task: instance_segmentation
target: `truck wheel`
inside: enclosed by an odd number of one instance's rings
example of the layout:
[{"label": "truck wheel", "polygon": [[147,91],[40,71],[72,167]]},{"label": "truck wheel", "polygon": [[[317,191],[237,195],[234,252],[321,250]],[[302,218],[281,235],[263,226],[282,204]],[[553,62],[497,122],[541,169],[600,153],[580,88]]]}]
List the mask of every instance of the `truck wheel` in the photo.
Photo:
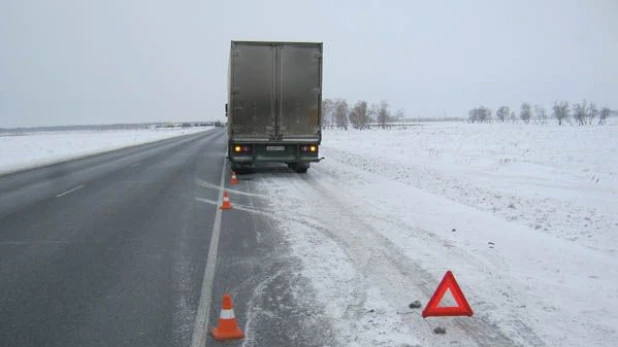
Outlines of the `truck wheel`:
[{"label": "truck wheel", "polygon": [[246,165],[239,164],[233,163],[231,166],[232,171],[240,175],[244,174],[248,174],[252,172],[251,167]]},{"label": "truck wheel", "polygon": [[294,168],[294,170],[298,173],[306,173],[310,166],[308,163],[297,163]]}]

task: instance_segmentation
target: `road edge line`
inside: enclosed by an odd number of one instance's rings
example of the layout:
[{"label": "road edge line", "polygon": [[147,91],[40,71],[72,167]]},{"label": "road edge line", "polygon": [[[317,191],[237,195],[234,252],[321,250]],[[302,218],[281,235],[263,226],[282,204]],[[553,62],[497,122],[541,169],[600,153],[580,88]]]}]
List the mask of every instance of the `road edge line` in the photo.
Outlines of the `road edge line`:
[{"label": "road edge line", "polygon": [[[211,238],[204,274],[197,313],[191,341],[191,347],[201,347],[205,346],[209,321],[209,317],[212,294],[212,288],[214,279],[221,226],[221,222],[222,210],[216,207],[216,209]],[[224,156],[223,166],[219,188],[219,195],[217,206],[221,204],[226,168],[226,159]]]},{"label": "road edge line", "polygon": [[85,185],[82,184],[82,185],[77,186],[73,188],[58,194],[54,197],[59,198],[65,196],[74,192],[80,189],[84,188]]}]

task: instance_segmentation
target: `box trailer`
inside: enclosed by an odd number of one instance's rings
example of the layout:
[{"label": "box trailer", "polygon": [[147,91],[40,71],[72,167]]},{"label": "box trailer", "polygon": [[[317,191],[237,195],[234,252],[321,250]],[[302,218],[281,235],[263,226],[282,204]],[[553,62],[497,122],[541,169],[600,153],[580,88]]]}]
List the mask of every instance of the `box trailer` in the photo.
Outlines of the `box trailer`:
[{"label": "box trailer", "polygon": [[228,101],[225,108],[228,119],[228,157],[233,169],[239,171],[250,168],[261,162],[275,162],[284,163],[298,172],[305,173],[312,162],[319,162],[319,148],[322,138],[321,128],[322,124],[322,43],[292,42],[262,42],[232,41],[229,60],[228,81]]}]

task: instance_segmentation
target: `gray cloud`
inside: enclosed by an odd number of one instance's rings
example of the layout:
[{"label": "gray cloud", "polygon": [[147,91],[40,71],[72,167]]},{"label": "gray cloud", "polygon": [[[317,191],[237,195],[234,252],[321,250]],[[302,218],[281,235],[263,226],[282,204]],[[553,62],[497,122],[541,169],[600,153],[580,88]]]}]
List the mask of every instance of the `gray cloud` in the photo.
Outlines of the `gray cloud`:
[{"label": "gray cloud", "polygon": [[585,97],[602,105],[618,106],[618,24],[615,20],[618,4],[612,0],[477,1],[222,1],[216,4],[206,1],[140,1],[22,0],[0,2],[0,127],[96,123],[223,119],[229,43],[231,39],[321,41],[325,43],[324,96],[375,101],[387,98],[395,108],[404,108],[411,116],[465,116],[469,108],[482,104],[495,108],[502,104],[517,108],[524,101],[549,105],[556,99],[578,100]]}]

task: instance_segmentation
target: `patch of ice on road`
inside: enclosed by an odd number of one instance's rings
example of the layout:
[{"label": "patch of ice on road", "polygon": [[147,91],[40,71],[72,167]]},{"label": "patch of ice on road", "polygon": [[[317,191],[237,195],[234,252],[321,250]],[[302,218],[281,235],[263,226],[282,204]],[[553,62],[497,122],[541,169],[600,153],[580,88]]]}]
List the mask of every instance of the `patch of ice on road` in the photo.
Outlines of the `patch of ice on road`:
[{"label": "patch of ice on road", "polygon": [[202,132],[213,128],[211,127],[201,127],[199,128],[173,128],[126,130],[92,131],[77,131],[34,133],[26,134],[22,136],[0,136],[0,175],[21,170],[39,167],[99,153],[185,135]]}]

